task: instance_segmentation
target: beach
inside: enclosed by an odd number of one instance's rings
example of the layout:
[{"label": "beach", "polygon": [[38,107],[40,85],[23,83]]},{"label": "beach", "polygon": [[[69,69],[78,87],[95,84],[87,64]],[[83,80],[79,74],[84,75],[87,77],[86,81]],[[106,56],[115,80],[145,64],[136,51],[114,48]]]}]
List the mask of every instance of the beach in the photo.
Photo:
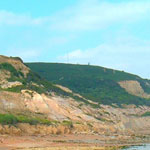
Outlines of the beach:
[{"label": "beach", "polygon": [[20,150],[18,149],[25,150],[116,150],[114,149],[118,150],[122,148],[122,147],[134,145],[140,145],[145,142],[146,143],[148,143],[148,140],[145,139],[145,141],[138,139],[134,139],[134,141],[131,139],[124,138],[120,139],[117,137],[97,135],[60,135],[40,136],[14,136],[2,135],[4,136],[0,136],[0,150]]}]

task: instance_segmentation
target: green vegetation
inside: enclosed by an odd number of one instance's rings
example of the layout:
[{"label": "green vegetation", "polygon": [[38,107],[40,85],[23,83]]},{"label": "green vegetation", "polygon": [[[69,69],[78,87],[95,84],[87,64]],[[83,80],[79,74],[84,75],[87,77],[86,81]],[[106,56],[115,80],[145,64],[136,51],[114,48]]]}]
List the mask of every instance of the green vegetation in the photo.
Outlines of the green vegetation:
[{"label": "green vegetation", "polygon": [[19,115],[15,114],[17,115],[11,114],[0,114],[0,124],[5,125],[16,125],[18,123],[27,123],[31,125],[35,125],[39,124],[46,125],[56,125],[60,124],[64,126],[67,126],[71,128],[73,127],[73,125],[72,121],[66,120],[65,120],[61,122],[53,120],[44,119],[40,117],[33,117],[25,115],[17,114]]},{"label": "green vegetation", "polygon": [[[103,104],[111,105],[116,104],[120,106],[123,104],[150,105],[150,101],[146,99],[135,96],[128,93],[122,88],[121,89],[120,85],[116,82],[124,80],[135,80],[139,81],[145,92],[150,93],[150,80],[145,80],[135,75],[123,72],[96,66],[84,65],[59,64],[45,63],[30,63],[26,64],[34,71],[30,71],[27,75],[27,77],[24,77],[23,73],[17,70],[10,64],[6,63],[0,64],[0,69],[9,70],[12,76],[7,81],[21,81],[22,85],[6,89],[4,90],[15,92],[19,92],[23,89],[27,89],[35,91],[39,93],[39,94],[44,93],[49,94],[54,91],[57,95],[67,97],[71,97],[78,101],[83,102],[88,105],[90,105],[94,108],[99,108],[99,104]],[[86,99],[75,96],[73,93],[68,93],[57,87],[53,84],[59,84],[64,86],[70,88],[73,92],[78,93]],[[97,104],[93,104],[87,101],[86,98],[91,100],[99,103]]]},{"label": "green vegetation", "polygon": [[140,116],[145,117],[146,117],[150,116],[150,112],[146,112]]},{"label": "green vegetation", "polygon": [[145,92],[150,94],[150,80],[144,79],[146,80],[140,79],[136,80],[140,82],[140,84],[144,90]]},{"label": "green vegetation", "polygon": [[23,73],[19,71],[16,70],[11,64],[7,63],[4,63],[0,64],[0,70],[6,70],[10,72],[11,74],[11,78],[8,80],[12,80],[17,81],[15,80],[19,77],[24,77]]},{"label": "green vegetation", "polygon": [[5,124],[3,125],[10,124],[16,124],[18,121],[16,117],[14,115],[10,114],[0,114],[0,124]]},{"label": "green vegetation", "polygon": [[48,80],[55,81],[59,80],[63,80],[68,77],[69,78],[83,77],[91,79],[93,78],[101,80],[112,80],[116,81],[129,80],[134,80],[141,79],[140,77],[132,74],[127,73],[123,71],[119,71],[111,69],[109,69],[97,66],[83,65],[64,64],[54,63],[26,63],[26,65],[32,69],[34,71],[38,73],[44,77]]},{"label": "green vegetation", "polygon": [[62,123],[62,125],[71,127],[72,129],[73,125],[72,121],[64,120]]},{"label": "green vegetation", "polygon": [[53,123],[53,122],[46,119],[37,118],[25,116],[23,115],[20,115],[16,116],[16,117],[18,121],[19,122],[24,123],[28,123],[32,125],[39,124],[52,125]]},{"label": "green vegetation", "polygon": [[21,115],[5,114],[0,114],[0,124],[7,125],[14,125],[18,123],[28,123],[32,125],[41,124],[49,125],[56,124],[54,123],[56,122],[45,119],[38,118]]},{"label": "green vegetation", "polygon": [[[50,94],[51,92],[55,92],[57,95],[67,97],[71,97],[78,101],[81,101],[87,104],[90,104],[89,102],[77,96],[75,96],[71,93],[68,93],[59,88],[55,86],[50,82],[41,77],[36,73],[32,71],[30,71],[27,75],[27,77],[24,77],[23,73],[19,71],[18,71],[10,64],[6,63],[2,63],[1,65],[0,63],[0,69],[7,70],[11,73],[11,77],[7,80],[11,82],[14,81],[19,81],[23,84],[22,85],[6,89],[2,89],[5,90],[13,92],[17,92],[17,93],[24,89],[26,89],[30,90],[35,91],[40,94],[43,93]],[[94,107],[99,107],[92,104],[91,104]]]},{"label": "green vegetation", "polygon": [[145,92],[150,93],[150,82],[149,80],[145,80],[141,78],[138,76],[121,71],[118,71],[97,66],[83,65],[62,64],[52,63],[27,63],[26,65],[30,67],[33,71],[37,72],[40,76],[51,82],[55,84],[59,84],[64,86],[70,88],[73,92],[78,93],[86,98],[99,103],[111,105],[114,103],[120,106],[123,104],[150,105],[150,101],[146,99],[135,96],[132,95],[128,93],[122,88],[120,86],[117,82],[119,81],[130,80],[135,80],[139,81]]}]

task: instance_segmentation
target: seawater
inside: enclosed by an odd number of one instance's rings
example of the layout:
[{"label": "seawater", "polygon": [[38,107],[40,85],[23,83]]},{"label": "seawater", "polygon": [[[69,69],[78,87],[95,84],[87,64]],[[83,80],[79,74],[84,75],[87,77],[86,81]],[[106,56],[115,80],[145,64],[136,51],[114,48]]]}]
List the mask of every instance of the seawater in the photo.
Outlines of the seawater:
[{"label": "seawater", "polygon": [[125,150],[150,150],[150,144],[146,144],[146,145],[139,146],[135,146],[128,148],[122,149]]}]

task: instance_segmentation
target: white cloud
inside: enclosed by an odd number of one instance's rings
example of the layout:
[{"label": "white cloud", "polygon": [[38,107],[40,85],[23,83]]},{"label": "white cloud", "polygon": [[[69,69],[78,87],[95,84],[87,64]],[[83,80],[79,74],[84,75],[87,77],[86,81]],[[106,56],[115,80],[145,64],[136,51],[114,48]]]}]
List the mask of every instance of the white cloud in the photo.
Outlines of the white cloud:
[{"label": "white cloud", "polygon": [[0,11],[0,25],[43,25],[48,26],[52,29],[69,31],[86,30],[100,29],[104,27],[112,25],[112,24],[117,22],[124,23],[129,23],[137,21],[142,19],[147,16],[149,17],[150,11],[150,2],[146,0],[138,1],[140,0],[134,1],[129,1],[117,3],[113,3],[96,0],[81,0],[77,5],[61,11],[53,15],[45,17],[34,18],[29,14],[18,14],[11,12],[10,12],[3,10]]},{"label": "white cloud", "polygon": [[0,25],[38,25],[43,24],[50,27],[51,29],[72,31],[81,30],[101,29],[102,28],[113,24],[114,23],[118,22],[129,23],[134,22],[140,20],[146,16],[150,17],[149,16],[150,12],[150,1],[145,0],[139,1],[140,0],[134,1],[129,1],[117,3],[109,3],[104,1],[94,0],[83,0],[78,2],[78,4],[74,6],[56,13],[56,14],[50,16],[38,18],[34,18],[29,14],[18,14],[11,12],[6,11],[4,10],[0,10]]},{"label": "white cloud", "polygon": [[58,13],[52,17],[51,18],[53,22],[52,23],[51,28],[53,29],[68,30],[72,31],[79,30],[83,30],[100,29],[107,26],[112,25],[112,24],[117,22],[124,23],[131,23],[140,20],[146,16],[150,16],[150,1],[143,0],[141,1],[129,1],[118,3],[107,3],[103,1],[94,0],[84,0],[84,3],[83,1],[78,5]]},{"label": "white cloud", "polygon": [[17,14],[10,12],[6,11],[2,11],[1,9],[0,14],[0,25],[15,25],[19,26],[24,25],[39,25],[43,23],[46,19],[47,18],[31,18],[33,17],[29,14]]}]

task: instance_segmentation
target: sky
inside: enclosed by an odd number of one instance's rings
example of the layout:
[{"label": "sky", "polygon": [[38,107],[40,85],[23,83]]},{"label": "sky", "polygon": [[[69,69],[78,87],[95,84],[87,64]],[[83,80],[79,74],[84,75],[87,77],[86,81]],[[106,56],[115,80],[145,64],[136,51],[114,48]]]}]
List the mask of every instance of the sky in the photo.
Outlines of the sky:
[{"label": "sky", "polygon": [[0,55],[15,56],[21,57],[26,62],[56,62],[63,63],[86,64],[97,65],[109,68],[117,69],[136,74],[144,78],[150,78],[150,69],[147,67],[150,66],[150,0],[0,0]]}]

